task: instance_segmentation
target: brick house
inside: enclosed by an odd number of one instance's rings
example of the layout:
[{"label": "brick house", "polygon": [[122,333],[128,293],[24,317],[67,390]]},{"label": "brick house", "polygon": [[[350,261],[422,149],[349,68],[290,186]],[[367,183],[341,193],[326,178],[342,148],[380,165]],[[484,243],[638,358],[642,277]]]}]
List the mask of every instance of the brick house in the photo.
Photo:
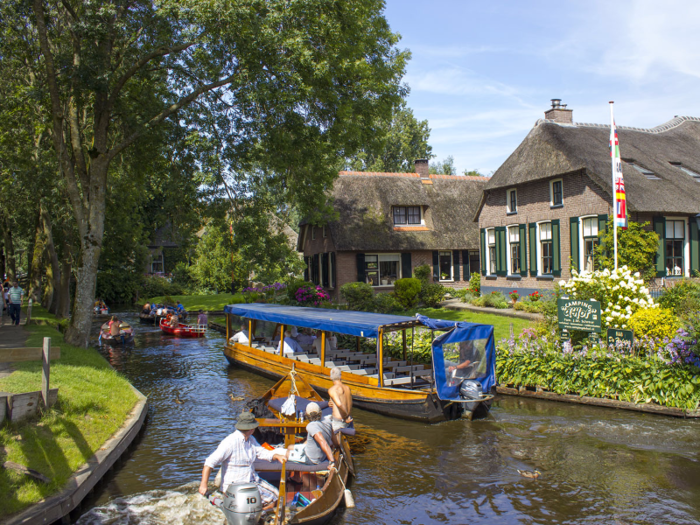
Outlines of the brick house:
[{"label": "brick house", "polygon": [[334,300],[338,300],[340,286],[350,282],[368,282],[377,291],[392,291],[394,280],[413,276],[415,266],[426,264],[431,265],[433,280],[452,287],[463,287],[468,284],[470,273],[479,271],[479,239],[477,226],[473,219],[486,179],[481,177],[434,175],[428,174],[428,160],[416,160],[416,173],[340,172],[332,191],[335,209],[339,215],[339,220],[317,226],[301,221],[297,249],[302,253],[307,266],[304,277],[326,289]]},{"label": "brick house", "polygon": [[[572,269],[593,269],[593,248],[612,211],[611,164],[609,149],[610,125],[573,123],[572,111],[555,99],[544,120],[539,120],[527,136],[487,183],[475,217],[480,230],[482,289],[508,291],[515,289],[524,294],[553,287],[553,281],[570,277]],[[698,226],[695,217],[700,211],[700,118],[677,117],[665,124],[649,129],[618,127],[626,194],[628,220],[648,223],[661,238],[656,259],[658,277],[687,276],[699,268]]]}]

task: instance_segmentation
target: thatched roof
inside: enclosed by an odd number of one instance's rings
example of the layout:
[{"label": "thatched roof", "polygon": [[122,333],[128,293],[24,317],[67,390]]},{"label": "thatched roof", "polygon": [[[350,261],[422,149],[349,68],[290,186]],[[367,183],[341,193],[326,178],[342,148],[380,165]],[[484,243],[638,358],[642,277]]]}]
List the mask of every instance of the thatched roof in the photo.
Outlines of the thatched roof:
[{"label": "thatched roof", "polygon": [[[650,180],[628,163],[622,162],[628,209],[635,212],[694,213],[700,212],[700,184],[691,176],[672,164],[680,162],[684,166],[700,174],[700,119],[692,117],[678,117],[656,128],[644,129],[618,126],[621,157],[654,172],[662,180]],[[609,149],[610,125],[586,124],[563,124],[541,119],[519,146],[489,180],[485,190],[521,185],[531,181],[551,178],[582,170],[612,199],[611,186],[611,163]]]},{"label": "thatched roof", "polygon": [[[341,172],[333,187],[334,206],[340,216],[338,221],[329,224],[336,250],[362,251],[462,249],[477,249],[479,245],[478,227],[471,221],[488,178],[478,177],[439,175],[431,175],[428,184],[416,173]],[[428,231],[394,231],[392,206],[417,206],[425,206]]]}]

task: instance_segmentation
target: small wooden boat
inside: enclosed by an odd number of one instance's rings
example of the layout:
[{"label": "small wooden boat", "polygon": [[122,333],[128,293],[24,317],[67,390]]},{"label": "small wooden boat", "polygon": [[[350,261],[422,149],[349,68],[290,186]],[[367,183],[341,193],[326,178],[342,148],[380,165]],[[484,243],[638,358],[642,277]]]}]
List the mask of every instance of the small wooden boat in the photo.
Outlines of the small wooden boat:
[{"label": "small wooden boat", "polygon": [[[339,435],[340,449],[334,450],[334,460],[337,467],[329,469],[327,460],[315,466],[289,462],[284,463],[256,460],[254,467],[259,476],[279,489],[279,497],[274,513],[274,521],[264,517],[258,523],[322,525],[330,521],[344,502],[346,488],[350,478],[354,473],[354,466],[346,434],[354,435],[355,428],[343,429]],[[294,415],[285,415],[281,413],[282,405],[294,394],[296,411],[305,409],[309,402],[316,402],[322,407],[324,414],[331,412],[327,402],[293,369],[274,385],[263,397],[248,404],[260,425],[253,435],[264,446],[288,446],[295,443],[299,435],[305,437],[306,421],[299,422]]]},{"label": "small wooden boat", "polygon": [[109,322],[102,324],[99,338],[100,342],[107,344],[114,345],[128,344],[133,342],[134,338],[133,328],[128,323],[122,322],[120,324],[120,331],[119,335],[113,336],[110,332]]},{"label": "small wooden boat", "polygon": [[161,318],[159,326],[164,333],[178,337],[189,338],[204,337],[206,333],[207,327],[206,325],[190,325],[179,323],[177,328],[170,326],[169,319]]},{"label": "small wooden boat", "polygon": [[143,324],[155,324],[157,315],[146,314],[142,312],[139,315],[139,322]]}]

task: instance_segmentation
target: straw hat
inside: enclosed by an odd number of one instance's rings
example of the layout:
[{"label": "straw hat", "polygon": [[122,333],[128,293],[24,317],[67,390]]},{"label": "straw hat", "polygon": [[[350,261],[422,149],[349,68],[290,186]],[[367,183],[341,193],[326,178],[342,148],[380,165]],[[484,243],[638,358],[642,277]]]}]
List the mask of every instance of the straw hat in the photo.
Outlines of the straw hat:
[{"label": "straw hat", "polygon": [[254,416],[251,412],[245,411],[241,413],[235,426],[236,430],[243,431],[252,430],[258,427],[259,425]]}]

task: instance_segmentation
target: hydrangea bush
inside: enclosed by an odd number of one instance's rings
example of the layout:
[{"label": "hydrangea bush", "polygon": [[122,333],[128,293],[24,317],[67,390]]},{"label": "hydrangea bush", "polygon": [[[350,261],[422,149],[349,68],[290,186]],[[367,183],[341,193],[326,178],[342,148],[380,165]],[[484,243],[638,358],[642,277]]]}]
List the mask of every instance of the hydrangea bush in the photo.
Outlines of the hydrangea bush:
[{"label": "hydrangea bush", "polygon": [[601,328],[604,330],[608,328],[627,329],[630,317],[639,309],[658,308],[638,272],[633,274],[627,267],[623,266],[617,270],[597,270],[593,272],[584,271],[579,273],[572,269],[572,278],[567,281],[560,281],[559,285],[562,293],[569,296],[569,298],[585,300],[594,299],[601,303]]},{"label": "hydrangea bush", "polygon": [[322,302],[331,300],[328,294],[321,286],[303,286],[298,288],[295,294],[295,299],[300,306],[319,306]]}]

